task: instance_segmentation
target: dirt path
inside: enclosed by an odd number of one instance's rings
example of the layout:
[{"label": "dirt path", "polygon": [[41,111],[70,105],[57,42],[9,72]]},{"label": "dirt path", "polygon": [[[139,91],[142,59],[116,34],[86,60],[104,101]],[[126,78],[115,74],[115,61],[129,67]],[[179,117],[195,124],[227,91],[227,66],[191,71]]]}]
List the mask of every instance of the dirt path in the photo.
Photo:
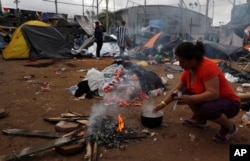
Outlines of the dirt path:
[{"label": "dirt path", "polygon": [[[0,83],[1,87],[0,94],[0,107],[5,109],[8,113],[8,117],[0,119],[0,129],[15,128],[19,128],[55,132],[54,125],[44,121],[44,117],[53,117],[57,116],[68,111],[72,111],[86,115],[90,114],[92,106],[102,102],[102,100],[96,99],[92,99],[76,100],[72,94],[70,94],[68,88],[76,84],[82,80],[87,72],[79,72],[79,69],[89,69],[93,67],[101,70],[108,66],[113,62],[113,58],[104,58],[98,62],[94,59],[87,59],[51,60],[39,60],[35,62],[29,63],[25,60],[10,60],[8,61],[0,59]],[[200,129],[184,127],[182,124],[183,119],[190,117],[190,112],[188,108],[184,106],[178,106],[176,111],[172,111],[172,103],[164,111],[163,125],[161,127],[149,130],[152,135],[146,138],[131,140],[126,144],[125,150],[99,148],[99,156],[98,160],[103,161],[205,161],[229,161],[229,144],[219,144],[212,141],[211,139],[213,135],[220,128],[211,123],[208,129]],[[0,156],[13,153],[26,147],[36,145],[47,141],[49,139],[15,136],[11,136],[0,133]],[[40,153],[25,160],[48,161],[63,161],[65,160],[70,161],[83,160],[85,152],[76,154],[71,156],[64,156],[57,153],[52,149],[43,153]],[[141,107],[119,107],[118,111],[123,114],[125,122],[131,126],[138,129],[144,129],[140,122],[140,117]],[[250,144],[250,128],[242,125],[241,118],[245,111],[241,111],[237,117],[233,119],[239,129],[238,133],[231,142],[231,144]],[[159,74],[167,74],[164,70],[166,65],[163,64],[159,65],[151,65],[145,68],[151,70]],[[153,105],[160,101],[164,96],[162,95],[145,101],[143,105]],[[179,73],[174,73],[174,79],[169,79],[167,87],[171,88],[178,78]],[[50,87],[46,89],[42,88],[47,83]],[[235,88],[240,84],[231,85]],[[249,91],[248,88],[243,90]]]}]

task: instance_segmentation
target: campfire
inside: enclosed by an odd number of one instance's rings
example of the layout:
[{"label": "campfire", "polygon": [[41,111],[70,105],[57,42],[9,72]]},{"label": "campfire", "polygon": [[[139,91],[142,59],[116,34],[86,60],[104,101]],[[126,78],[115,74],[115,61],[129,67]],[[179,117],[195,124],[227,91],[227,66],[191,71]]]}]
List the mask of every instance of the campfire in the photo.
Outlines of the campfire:
[{"label": "campfire", "polygon": [[117,116],[105,115],[104,114],[97,116],[91,121],[93,121],[91,124],[89,119],[86,120],[86,116],[76,115],[74,114],[67,115],[63,115],[60,117],[46,118],[45,121],[53,122],[57,122],[56,127],[61,121],[69,122],[71,126],[75,126],[71,124],[74,123],[79,124],[71,131],[64,134],[53,133],[35,130],[13,129],[9,129],[3,130],[4,133],[14,135],[43,137],[52,138],[56,138],[44,143],[45,144],[25,148],[14,154],[4,156],[0,156],[0,158],[4,158],[5,161],[12,160],[17,158],[21,158],[27,156],[31,156],[31,155],[48,149],[55,148],[55,151],[64,155],[69,155],[73,154],[71,153],[82,152],[85,148],[86,152],[83,158],[89,161],[93,161],[97,160],[98,156],[98,147],[101,146],[107,148],[114,148],[124,150],[126,146],[123,145],[128,143],[128,140],[145,138],[147,136],[145,134],[136,130],[136,129],[125,124],[125,120],[120,113]]},{"label": "campfire", "polygon": [[125,126],[125,124],[124,120],[120,114],[117,117],[117,119],[114,117],[107,115],[98,119],[93,127],[93,129],[91,133],[92,137],[98,141],[98,144],[104,146],[108,148],[117,148],[119,149],[122,144],[127,142],[126,141],[126,140],[131,139],[145,137],[143,134],[136,132],[134,128],[127,126]]},{"label": "campfire", "polygon": [[94,125],[90,127],[91,129],[87,131],[91,133],[91,137],[90,138],[87,142],[85,159],[89,159],[92,158],[92,160],[96,160],[97,151],[97,147],[99,146],[103,146],[107,148],[114,148],[124,150],[124,143],[128,143],[127,140],[130,139],[136,139],[146,137],[143,133],[140,133],[136,132],[134,128],[127,126],[125,126],[125,123],[123,117],[119,114],[116,120],[116,118],[109,115],[101,116],[97,117],[95,121]]},{"label": "campfire", "polygon": [[121,115],[119,113],[118,118],[118,126],[117,131],[121,133],[122,133],[125,126],[124,121]]}]

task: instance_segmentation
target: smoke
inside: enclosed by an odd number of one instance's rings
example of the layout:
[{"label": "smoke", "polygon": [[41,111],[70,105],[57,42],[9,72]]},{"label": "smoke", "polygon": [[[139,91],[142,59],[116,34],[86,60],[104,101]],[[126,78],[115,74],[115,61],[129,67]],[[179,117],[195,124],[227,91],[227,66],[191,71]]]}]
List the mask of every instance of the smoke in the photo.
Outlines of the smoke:
[{"label": "smoke", "polygon": [[149,102],[145,102],[142,107],[142,111],[143,113],[146,112],[150,112],[151,113],[155,105],[155,101],[151,101]]},{"label": "smoke", "polygon": [[111,116],[117,116],[118,112],[119,114],[119,109],[117,105],[108,105],[110,106],[104,105],[104,103],[102,102],[97,104],[96,103],[94,104],[93,105],[91,109],[92,109],[90,113],[89,122],[90,123],[88,128],[88,132],[93,133],[97,130],[99,130],[95,128],[99,126],[97,125],[99,120],[108,115]]}]

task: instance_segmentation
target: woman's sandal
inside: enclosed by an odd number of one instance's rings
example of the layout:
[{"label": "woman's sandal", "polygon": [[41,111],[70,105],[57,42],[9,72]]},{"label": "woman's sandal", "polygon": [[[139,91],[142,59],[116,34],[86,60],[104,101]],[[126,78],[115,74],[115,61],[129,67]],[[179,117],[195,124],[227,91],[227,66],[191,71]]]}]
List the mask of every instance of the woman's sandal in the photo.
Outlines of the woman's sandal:
[{"label": "woman's sandal", "polygon": [[234,125],[233,124],[234,128],[230,131],[223,128],[221,128],[221,130],[212,137],[213,141],[220,143],[228,143],[233,136],[238,132],[238,128]]},{"label": "woman's sandal", "polygon": [[202,121],[198,121],[192,118],[189,119],[185,120],[184,120],[183,124],[184,126],[193,127],[207,128],[208,126],[207,122],[205,121],[200,122]]}]

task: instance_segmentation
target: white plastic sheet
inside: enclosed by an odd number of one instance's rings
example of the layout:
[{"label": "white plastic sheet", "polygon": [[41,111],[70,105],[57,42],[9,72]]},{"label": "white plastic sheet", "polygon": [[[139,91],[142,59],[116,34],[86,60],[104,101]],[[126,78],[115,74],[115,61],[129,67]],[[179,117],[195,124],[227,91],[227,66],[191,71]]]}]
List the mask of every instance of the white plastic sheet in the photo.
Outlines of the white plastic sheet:
[{"label": "white plastic sheet", "polygon": [[86,77],[87,81],[88,79],[88,84],[90,88],[91,91],[93,91],[100,88],[98,87],[102,84],[104,77],[103,73],[94,68],[90,68],[92,69],[88,70]]}]

